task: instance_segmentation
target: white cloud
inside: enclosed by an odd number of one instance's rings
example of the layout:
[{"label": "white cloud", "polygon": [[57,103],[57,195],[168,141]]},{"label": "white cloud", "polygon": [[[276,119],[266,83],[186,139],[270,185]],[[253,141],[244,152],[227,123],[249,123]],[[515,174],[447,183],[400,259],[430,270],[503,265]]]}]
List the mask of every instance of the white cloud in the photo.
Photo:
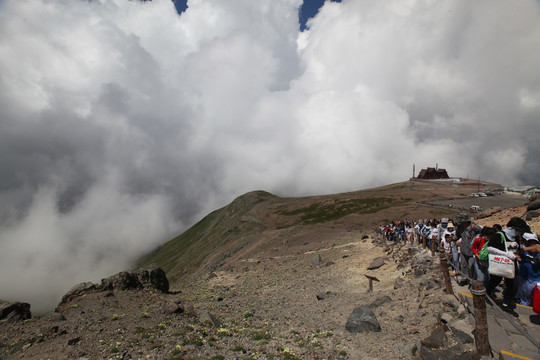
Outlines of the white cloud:
[{"label": "white cloud", "polygon": [[326,2],[307,30],[299,34],[297,16],[301,1],[191,0],[188,9],[179,16],[169,0],[139,1],[109,0],[90,1],[6,0],[0,6],[0,196],[0,264],[19,273],[21,289],[8,278],[0,278],[1,295],[32,299],[38,296],[60,297],[66,283],[95,280],[125,267],[130,260],[185,228],[206,213],[255,188],[287,196],[340,192],[405,180],[410,176],[413,162],[418,168],[438,164],[455,176],[470,175],[505,184],[538,183],[539,106],[540,76],[536,64],[540,54],[540,7],[536,1],[391,1],[345,0],[341,3]]}]

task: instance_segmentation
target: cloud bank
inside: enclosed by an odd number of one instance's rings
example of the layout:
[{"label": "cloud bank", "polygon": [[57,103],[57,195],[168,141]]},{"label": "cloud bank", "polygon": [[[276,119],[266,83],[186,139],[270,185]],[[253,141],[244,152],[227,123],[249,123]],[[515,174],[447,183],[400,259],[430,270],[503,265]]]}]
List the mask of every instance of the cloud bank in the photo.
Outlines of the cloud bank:
[{"label": "cloud bank", "polygon": [[3,0],[0,9],[0,297],[28,301],[38,310],[52,307],[68,288],[80,281],[94,281],[126,267],[138,256],[177,234],[210,211],[253,189],[262,189],[287,197],[355,190],[404,180],[412,175],[412,163],[419,168],[438,164],[454,176],[469,176],[510,185],[540,183],[540,130],[540,4],[536,1],[405,1],[345,0],[341,3],[327,2],[309,23],[309,30],[299,32],[298,13],[302,0],[203,0],[188,1],[188,9],[178,16],[171,1],[81,0]]}]

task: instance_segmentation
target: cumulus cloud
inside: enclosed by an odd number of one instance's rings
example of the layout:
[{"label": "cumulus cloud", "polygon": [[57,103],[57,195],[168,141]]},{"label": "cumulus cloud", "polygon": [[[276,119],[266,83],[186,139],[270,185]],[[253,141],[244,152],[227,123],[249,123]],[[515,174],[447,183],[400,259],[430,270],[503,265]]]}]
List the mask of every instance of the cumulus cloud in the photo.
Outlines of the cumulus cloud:
[{"label": "cumulus cloud", "polygon": [[202,216],[247,191],[261,188],[286,197],[347,191],[404,180],[410,176],[413,162],[418,168],[438,164],[454,176],[469,175],[509,185],[539,182],[540,73],[536,69],[540,51],[540,7],[536,1],[407,1],[345,0],[325,3],[317,16],[309,20],[309,29],[299,33],[298,14],[302,1],[195,0],[178,16],[171,1],[95,0],[91,1],[7,0],[0,2],[0,234],[1,273],[0,282],[1,296],[29,301],[42,309],[55,303],[66,289],[80,281],[93,281],[125,268],[138,256],[185,229]]}]

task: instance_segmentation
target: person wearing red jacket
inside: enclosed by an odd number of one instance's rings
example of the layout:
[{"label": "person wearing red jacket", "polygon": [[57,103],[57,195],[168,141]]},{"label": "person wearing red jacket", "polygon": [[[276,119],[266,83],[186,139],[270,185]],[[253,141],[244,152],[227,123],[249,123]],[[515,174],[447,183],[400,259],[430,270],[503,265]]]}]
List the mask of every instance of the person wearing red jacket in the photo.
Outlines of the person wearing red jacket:
[{"label": "person wearing red jacket", "polygon": [[482,248],[486,242],[486,239],[484,238],[485,228],[483,228],[480,235],[475,238],[472,243],[472,250],[475,261],[473,266],[474,270],[474,279],[479,280],[483,282],[485,287],[487,285],[488,277],[488,264],[484,261],[479,260],[479,252]]}]

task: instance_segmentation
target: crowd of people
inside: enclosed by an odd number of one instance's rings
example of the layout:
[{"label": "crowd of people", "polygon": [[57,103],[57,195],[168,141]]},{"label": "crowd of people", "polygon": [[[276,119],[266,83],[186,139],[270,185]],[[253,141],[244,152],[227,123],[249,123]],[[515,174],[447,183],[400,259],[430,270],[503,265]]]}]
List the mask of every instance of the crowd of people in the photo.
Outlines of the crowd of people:
[{"label": "crowd of people", "polygon": [[[537,234],[533,233],[527,222],[519,217],[514,217],[509,220],[505,227],[499,224],[483,227],[477,224],[466,214],[462,213],[456,215],[454,219],[449,218],[394,221],[389,224],[380,226],[380,231],[387,241],[415,243],[423,244],[430,251],[444,251],[455,268],[461,271],[460,285],[467,285],[471,280],[479,280],[483,282],[488,295],[493,298],[498,285],[504,282],[502,309],[515,317],[519,316],[515,310],[515,302],[528,306],[532,305],[533,290],[540,281],[540,243]],[[495,271],[490,271],[487,253],[510,259],[513,263],[515,275],[506,277],[495,275]]]}]

